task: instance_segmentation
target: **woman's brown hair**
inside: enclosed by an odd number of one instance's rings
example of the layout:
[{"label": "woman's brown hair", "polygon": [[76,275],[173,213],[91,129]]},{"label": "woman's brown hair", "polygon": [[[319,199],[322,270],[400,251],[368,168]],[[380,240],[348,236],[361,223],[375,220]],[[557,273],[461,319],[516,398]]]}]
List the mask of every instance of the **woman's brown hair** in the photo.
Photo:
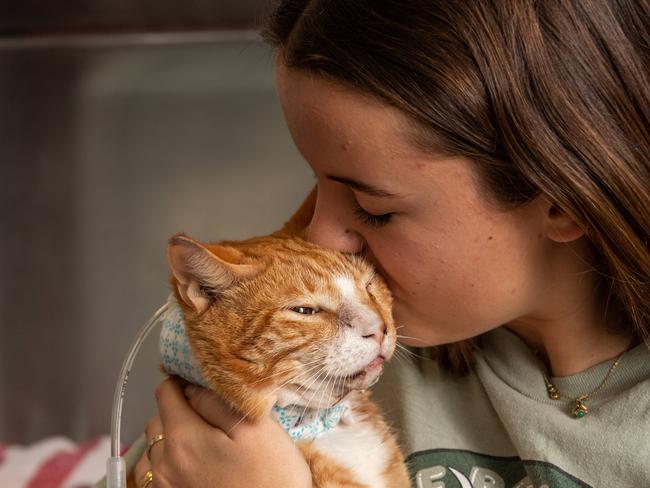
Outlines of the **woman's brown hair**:
[{"label": "woman's brown hair", "polygon": [[[596,271],[601,277],[599,289],[608,311],[617,310],[625,319],[624,327],[650,347],[650,256],[648,248],[650,217],[650,4],[643,0],[480,0],[462,1],[440,0],[284,0],[275,4],[263,27],[262,37],[278,48],[286,67],[317,73],[372,95],[405,112],[413,123],[413,142],[425,150],[466,157],[474,161],[487,195],[504,208],[521,205],[543,194],[580,223],[598,256]],[[437,347],[435,354],[443,369],[462,375],[471,365],[471,341]]]}]

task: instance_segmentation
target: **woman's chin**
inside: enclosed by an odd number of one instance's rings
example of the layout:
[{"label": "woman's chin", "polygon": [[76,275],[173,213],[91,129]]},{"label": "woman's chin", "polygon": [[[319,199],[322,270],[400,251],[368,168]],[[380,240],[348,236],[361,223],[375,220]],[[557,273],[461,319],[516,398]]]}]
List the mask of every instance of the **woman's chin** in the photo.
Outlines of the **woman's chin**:
[{"label": "woman's chin", "polygon": [[397,339],[400,344],[413,347],[428,347],[433,345],[430,340],[426,337],[431,335],[431,326],[420,322],[417,318],[407,313],[400,313],[400,307],[398,306],[393,308],[393,313],[397,329]]}]

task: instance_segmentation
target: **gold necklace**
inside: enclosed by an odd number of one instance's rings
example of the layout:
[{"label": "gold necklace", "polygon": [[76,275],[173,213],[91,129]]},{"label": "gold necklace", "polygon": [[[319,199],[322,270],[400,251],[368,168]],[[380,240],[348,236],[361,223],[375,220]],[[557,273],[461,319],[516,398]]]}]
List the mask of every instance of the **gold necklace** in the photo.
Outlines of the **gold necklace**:
[{"label": "gold necklace", "polygon": [[[573,407],[570,414],[575,418],[580,419],[589,413],[589,409],[585,402],[592,396],[602,389],[610,376],[618,365],[622,357],[627,351],[627,350],[621,353],[616,359],[599,385],[592,391],[573,399]],[[549,398],[553,400],[561,400],[561,395],[558,389],[548,378],[544,372],[542,372],[546,386]]]}]

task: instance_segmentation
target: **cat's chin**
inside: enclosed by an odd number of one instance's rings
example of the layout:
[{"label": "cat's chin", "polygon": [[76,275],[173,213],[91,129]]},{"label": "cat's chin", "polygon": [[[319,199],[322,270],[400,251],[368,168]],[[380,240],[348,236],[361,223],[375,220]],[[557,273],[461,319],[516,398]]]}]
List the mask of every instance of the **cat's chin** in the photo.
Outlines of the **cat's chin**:
[{"label": "cat's chin", "polygon": [[282,408],[292,405],[316,409],[327,408],[335,405],[341,401],[351,392],[357,390],[364,390],[374,385],[380,378],[385,360],[384,356],[379,355],[364,367],[352,374],[344,376],[325,376],[315,385],[313,381],[307,386],[299,384],[288,384],[282,387],[277,394],[276,404]]},{"label": "cat's chin", "polygon": [[384,357],[380,355],[359,371],[346,377],[346,386],[351,390],[362,390],[373,386],[378,380],[383,370],[383,365],[385,361]]}]

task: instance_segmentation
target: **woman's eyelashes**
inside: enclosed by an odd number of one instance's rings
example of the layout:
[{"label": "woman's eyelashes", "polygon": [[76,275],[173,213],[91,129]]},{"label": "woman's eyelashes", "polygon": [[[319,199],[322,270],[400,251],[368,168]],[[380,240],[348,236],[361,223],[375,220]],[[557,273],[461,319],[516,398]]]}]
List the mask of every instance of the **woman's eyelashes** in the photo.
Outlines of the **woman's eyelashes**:
[{"label": "woman's eyelashes", "polygon": [[353,208],[356,218],[365,224],[375,227],[381,227],[389,223],[392,217],[393,213],[388,213],[380,215],[371,214],[361,207],[357,201],[353,200],[352,202]]}]

